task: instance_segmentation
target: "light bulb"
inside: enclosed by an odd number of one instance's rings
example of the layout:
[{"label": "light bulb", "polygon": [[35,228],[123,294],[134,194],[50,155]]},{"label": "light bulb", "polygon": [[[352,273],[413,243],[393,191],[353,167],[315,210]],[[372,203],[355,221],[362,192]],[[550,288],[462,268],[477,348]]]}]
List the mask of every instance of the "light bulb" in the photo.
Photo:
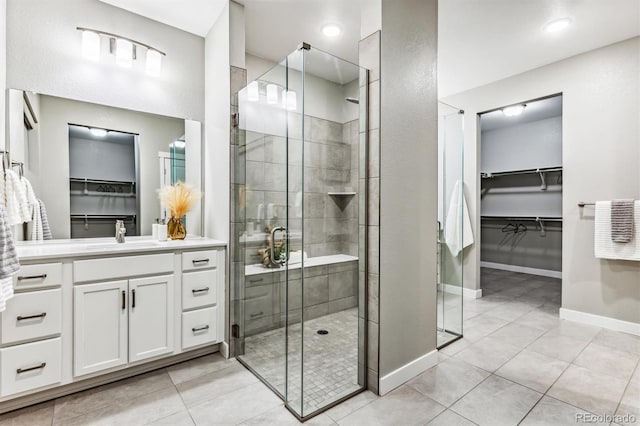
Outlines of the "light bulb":
[{"label": "light bulb", "polygon": [[278,86],[274,84],[268,84],[266,87],[267,103],[272,105],[277,103],[278,101]]},{"label": "light bulb", "polygon": [[118,38],[116,41],[116,64],[125,67],[131,67],[133,62],[133,45],[130,41],[123,39]]},{"label": "light bulb", "polygon": [[100,57],[100,35],[92,31],[84,30],[82,32],[82,56],[87,59],[94,61],[98,61]]},{"label": "light bulb", "polygon": [[146,73],[151,76],[157,77],[160,76],[162,67],[162,55],[157,51],[152,49],[148,49],[146,56]]},{"label": "light bulb", "polygon": [[97,137],[105,137],[107,134],[107,130],[99,128],[91,128],[89,129],[91,133],[91,134]]},{"label": "light bulb", "polygon": [[516,105],[508,107],[502,109],[503,114],[508,117],[517,116],[523,113],[524,109],[525,109],[526,105],[522,104],[520,105]]},{"label": "light bulb", "polygon": [[259,89],[258,82],[256,81],[252,81],[247,87],[247,95],[248,101],[253,102],[258,102],[259,100]]},{"label": "light bulb", "polygon": [[291,90],[287,91],[287,102],[286,106],[287,110],[292,111],[298,110],[297,109],[297,96],[295,91]]}]

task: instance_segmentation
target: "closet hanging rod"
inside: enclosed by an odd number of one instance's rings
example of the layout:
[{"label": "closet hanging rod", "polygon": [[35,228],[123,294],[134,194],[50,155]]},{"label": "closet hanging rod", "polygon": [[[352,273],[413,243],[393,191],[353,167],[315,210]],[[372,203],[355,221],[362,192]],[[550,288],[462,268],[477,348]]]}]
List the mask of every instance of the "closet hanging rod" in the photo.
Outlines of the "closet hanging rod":
[{"label": "closet hanging rod", "polygon": [[124,218],[131,218],[135,220],[136,219],[136,215],[127,215],[129,214],[121,215],[105,215],[83,214],[73,214],[69,216],[73,219],[101,219]]},{"label": "closet hanging rod", "polygon": [[582,208],[582,207],[589,206],[595,206],[596,203],[594,202],[578,202],[577,205]]},{"label": "closet hanging rod", "polygon": [[513,216],[481,216],[481,219],[486,220],[496,220],[519,221],[534,221],[538,222],[542,221],[547,222],[562,222],[563,219],[560,217],[553,217],[531,216],[519,216],[521,217]]},{"label": "closet hanging rod", "polygon": [[71,177],[68,179],[73,182],[78,182],[99,183],[121,184],[125,184],[130,185],[128,184],[135,185],[136,183],[137,182],[129,181],[105,180],[97,179],[85,178]]},{"label": "closet hanging rod", "polygon": [[489,178],[502,176],[522,174],[532,174],[544,172],[554,172],[561,171],[564,169],[560,166],[558,167],[551,167],[531,169],[515,170],[511,171],[493,172],[482,172],[481,175],[482,178]]}]

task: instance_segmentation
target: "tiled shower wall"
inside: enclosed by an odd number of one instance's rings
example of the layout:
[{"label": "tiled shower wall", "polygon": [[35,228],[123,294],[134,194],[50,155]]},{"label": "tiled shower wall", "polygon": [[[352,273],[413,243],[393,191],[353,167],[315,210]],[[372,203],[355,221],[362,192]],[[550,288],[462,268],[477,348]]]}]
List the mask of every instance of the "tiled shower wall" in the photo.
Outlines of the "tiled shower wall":
[{"label": "tiled shower wall", "polygon": [[[356,192],[358,181],[358,119],[343,124],[305,115],[304,168],[304,196],[298,192],[302,189],[302,144],[300,139],[289,138],[288,199],[287,194],[286,142],[284,137],[246,132],[246,149],[240,148],[238,154],[246,157],[246,221],[254,224],[255,235],[266,232],[268,225],[278,226],[284,223],[286,215],[286,206],[289,206],[289,229],[292,234],[292,249],[301,249],[300,239],[295,237],[304,216],[304,249],[310,257],[340,254],[358,255],[358,196],[329,195],[329,192]],[[266,246],[266,238],[247,244],[245,258],[247,264],[258,264],[261,260],[256,250]],[[304,212],[299,204],[304,199]],[[301,120],[298,115],[293,120]]]}]

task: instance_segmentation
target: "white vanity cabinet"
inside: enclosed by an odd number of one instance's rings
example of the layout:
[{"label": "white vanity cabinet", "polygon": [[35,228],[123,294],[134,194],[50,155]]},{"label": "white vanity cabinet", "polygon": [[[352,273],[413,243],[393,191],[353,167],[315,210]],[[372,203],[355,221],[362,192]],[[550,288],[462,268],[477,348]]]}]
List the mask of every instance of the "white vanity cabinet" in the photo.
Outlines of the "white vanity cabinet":
[{"label": "white vanity cabinet", "polygon": [[18,247],[21,268],[15,283],[16,296],[7,302],[7,309],[0,316],[0,413],[26,404],[24,400],[42,400],[44,393],[58,396],[220,350],[224,345],[224,322],[225,244],[219,241],[197,238],[176,242],[161,243],[131,238],[136,243],[129,245],[81,243],[71,240],[65,245],[58,244]]}]

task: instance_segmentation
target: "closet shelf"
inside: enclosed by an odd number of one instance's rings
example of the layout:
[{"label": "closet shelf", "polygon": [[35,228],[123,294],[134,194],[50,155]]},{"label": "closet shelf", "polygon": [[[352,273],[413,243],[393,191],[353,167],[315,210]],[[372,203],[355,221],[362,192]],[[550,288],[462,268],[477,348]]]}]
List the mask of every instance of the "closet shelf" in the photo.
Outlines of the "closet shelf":
[{"label": "closet shelf", "polygon": [[109,184],[120,185],[135,185],[135,182],[131,181],[106,180],[87,178],[83,178],[71,177],[69,178],[70,182],[93,183]]},{"label": "closet shelf", "polygon": [[74,190],[70,191],[70,195],[75,196],[88,196],[111,197],[135,198],[137,193],[132,193],[126,192],[128,193],[107,192],[97,191],[86,191]]},{"label": "closet shelf", "polygon": [[560,165],[555,167],[548,167],[531,169],[513,170],[509,171],[493,172],[481,172],[481,178],[492,178],[511,175],[530,174],[542,173],[549,172],[556,172],[564,170]]},{"label": "closet shelf", "polygon": [[562,217],[557,217],[535,216],[494,216],[482,215],[481,218],[483,220],[496,220],[519,221],[534,221],[538,222],[542,221],[549,222],[562,222]]}]

